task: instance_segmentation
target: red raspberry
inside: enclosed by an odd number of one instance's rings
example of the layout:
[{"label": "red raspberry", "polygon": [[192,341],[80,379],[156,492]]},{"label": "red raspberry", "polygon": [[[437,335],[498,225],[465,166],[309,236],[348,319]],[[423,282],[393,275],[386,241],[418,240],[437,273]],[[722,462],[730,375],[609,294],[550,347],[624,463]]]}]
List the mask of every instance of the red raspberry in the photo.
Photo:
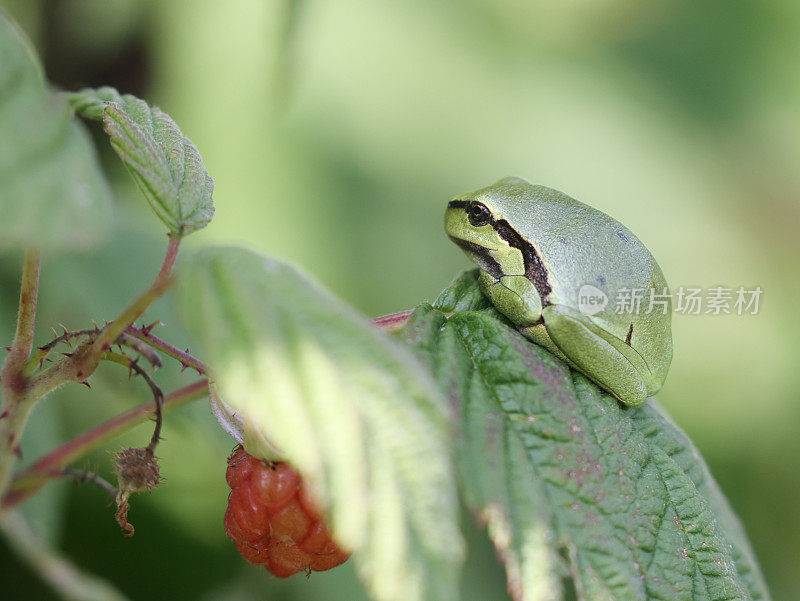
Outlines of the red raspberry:
[{"label": "red raspberry", "polygon": [[318,510],[303,487],[300,475],[289,464],[263,462],[245,452],[241,446],[237,446],[228,459],[226,479],[232,490],[224,520],[226,533],[236,546],[243,558],[255,565],[262,565],[275,576],[287,577],[299,571],[325,571],[342,563],[350,557],[334,543],[321,520]]}]

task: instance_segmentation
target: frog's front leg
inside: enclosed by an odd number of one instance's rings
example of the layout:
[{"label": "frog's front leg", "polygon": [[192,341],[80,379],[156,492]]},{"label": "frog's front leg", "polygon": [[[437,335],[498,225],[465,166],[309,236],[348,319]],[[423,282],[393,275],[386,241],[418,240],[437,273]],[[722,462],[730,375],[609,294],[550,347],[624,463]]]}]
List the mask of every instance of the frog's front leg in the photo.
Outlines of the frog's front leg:
[{"label": "frog's front leg", "polygon": [[524,276],[505,275],[497,279],[481,269],[478,280],[479,285],[482,291],[490,300],[494,306],[514,324],[521,327],[539,322],[541,318],[542,306],[539,294],[532,282]]},{"label": "frog's front leg", "polygon": [[624,403],[633,406],[641,404],[649,395],[655,393],[658,387],[644,359],[629,345],[593,322],[585,315],[574,309],[561,305],[549,305],[542,310],[542,317],[548,334],[553,343],[584,373]]}]

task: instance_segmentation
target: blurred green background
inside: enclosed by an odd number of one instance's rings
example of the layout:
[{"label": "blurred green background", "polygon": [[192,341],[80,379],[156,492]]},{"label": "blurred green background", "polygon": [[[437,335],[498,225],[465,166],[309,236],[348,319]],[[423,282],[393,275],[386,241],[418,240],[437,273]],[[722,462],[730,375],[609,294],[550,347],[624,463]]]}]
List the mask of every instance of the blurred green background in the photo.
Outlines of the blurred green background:
[{"label": "blurred green background", "polygon": [[[660,400],[700,448],[747,530],[775,599],[800,599],[800,393],[798,389],[800,178],[800,4],[794,0],[463,0],[390,2],[386,0],[244,0],[179,2],[122,0],[0,0],[37,45],[50,80],[64,88],[108,84],[162,106],[197,144],[215,181],[216,219],[189,244],[240,241],[300,264],[368,316],[395,312],[432,298],[468,262],[441,232],[445,199],[512,174],[562,190],[618,218],[637,234],[658,259],[672,287],[761,286],[764,291],[758,316],[674,316],[675,358]],[[232,446],[201,401],[170,416],[160,450],[166,485],[134,501],[130,517],[138,533],[123,540],[101,493],[87,486],[53,484],[25,508],[36,527],[83,567],[116,583],[131,599],[360,599],[352,567],[283,582],[243,563],[223,534],[225,456]],[[161,229],[103,140],[96,139],[116,191],[118,224],[106,245],[87,254],[44,259],[40,340],[60,321],[74,328],[115,315],[154,276],[165,244]],[[119,411],[147,400],[146,388],[112,366],[93,378],[93,389],[65,389],[40,406],[22,444],[26,461]],[[465,521],[472,545],[463,599],[505,599],[501,574],[487,541]],[[3,545],[0,577],[11,598],[55,598]],[[11,338],[20,256],[1,256],[0,261],[0,336]],[[167,322],[160,335],[179,344],[186,338],[167,298],[147,314]],[[185,381],[170,365],[157,376],[166,389]],[[111,448],[147,441],[145,426]],[[107,474],[111,460],[101,451],[88,464]]]}]

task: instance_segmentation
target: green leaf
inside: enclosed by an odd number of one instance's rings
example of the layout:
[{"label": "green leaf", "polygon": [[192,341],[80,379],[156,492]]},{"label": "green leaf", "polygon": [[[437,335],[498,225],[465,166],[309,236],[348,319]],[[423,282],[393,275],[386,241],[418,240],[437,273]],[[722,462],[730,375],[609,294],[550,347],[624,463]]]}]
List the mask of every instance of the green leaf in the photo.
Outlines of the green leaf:
[{"label": "green leaf", "polygon": [[[547,352],[486,312],[465,310],[446,318],[441,311],[422,305],[412,316],[405,328],[406,340],[431,367],[442,389],[449,392],[451,405],[458,406],[460,430],[457,466],[467,504],[485,522],[507,570],[510,593],[518,600],[557,600],[565,594],[563,580],[568,574],[578,599],[626,601],[654,599],[677,601],[769,599],[768,593],[740,525],[718,489],[696,449],[652,399],[640,408],[627,408]],[[471,293],[468,273],[444,297],[448,311],[455,301],[465,307],[480,302]]]},{"label": "green leaf", "polygon": [[0,252],[10,248],[33,246],[43,249],[82,250],[92,245],[104,232],[111,220],[111,198],[110,191],[98,164],[92,143],[81,123],[74,119],[65,100],[49,90],[29,42],[12,21],[0,9],[0,216]]},{"label": "green leaf", "polygon": [[183,314],[212,368],[221,398],[291,460],[326,504],[336,538],[346,547],[354,550],[358,573],[375,599],[391,601],[457,600],[457,571],[464,555],[457,525],[458,509],[450,454],[451,442],[447,407],[427,373],[410,354],[330,294],[293,269],[270,258],[236,248],[213,248],[200,253],[185,265],[180,276],[179,293]]},{"label": "green leaf", "polygon": [[471,269],[460,273],[446,289],[442,291],[433,305],[441,311],[447,313],[470,310],[482,310],[501,319],[501,314],[495,310],[491,303],[479,288],[477,280],[477,270]]},{"label": "green leaf", "polygon": [[69,95],[71,103],[77,113],[85,118],[102,121],[111,144],[130,172],[152,209],[173,234],[183,236],[205,227],[212,219],[214,212],[212,197],[213,181],[206,170],[196,146],[182,134],[176,123],[158,107],[151,107],[143,100],[131,95],[120,95],[115,88],[104,87],[96,89],[84,89]]}]

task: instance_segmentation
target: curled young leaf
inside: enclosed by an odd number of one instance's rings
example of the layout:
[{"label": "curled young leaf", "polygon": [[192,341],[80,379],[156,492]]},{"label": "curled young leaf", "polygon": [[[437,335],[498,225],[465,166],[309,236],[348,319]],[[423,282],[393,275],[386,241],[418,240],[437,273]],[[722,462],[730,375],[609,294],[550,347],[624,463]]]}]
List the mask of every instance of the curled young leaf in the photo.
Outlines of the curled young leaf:
[{"label": "curled young leaf", "polygon": [[87,119],[102,121],[112,146],[128,169],[154,212],[173,234],[183,236],[205,227],[213,217],[214,209],[212,198],[213,180],[207,172],[199,152],[191,140],[184,136],[174,121],[163,111],[132,95],[120,95],[115,88],[104,87],[96,89],[84,89],[69,95],[70,102],[77,113]]}]

